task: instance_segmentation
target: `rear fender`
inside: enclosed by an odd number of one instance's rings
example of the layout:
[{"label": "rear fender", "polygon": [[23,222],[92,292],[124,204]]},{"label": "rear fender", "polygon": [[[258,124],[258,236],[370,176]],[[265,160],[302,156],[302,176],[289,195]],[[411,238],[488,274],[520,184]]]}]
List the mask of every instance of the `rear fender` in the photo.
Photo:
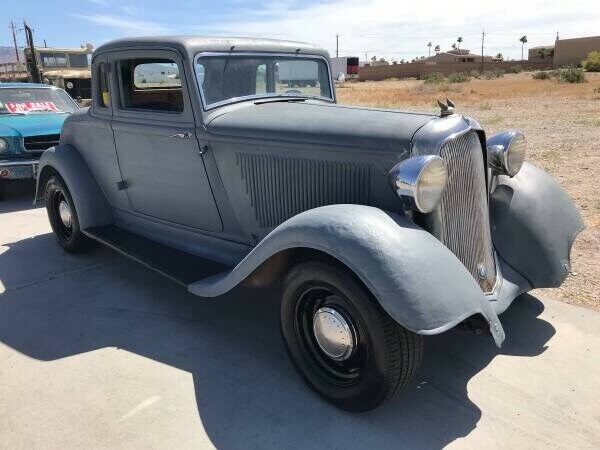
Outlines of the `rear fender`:
[{"label": "rear fender", "polygon": [[467,318],[478,313],[484,316],[490,324],[490,329],[498,346],[504,340],[504,333],[497,316],[472,276],[454,255],[434,237],[404,217],[372,207],[357,205],[330,205],[306,211],[293,217],[276,228],[266,237],[232,270],[197,282],[187,286],[191,293],[206,297],[221,295],[236,286],[272,255],[291,248],[309,248],[325,252],[340,261],[357,275],[389,315],[401,325],[419,334],[437,334],[448,330]]},{"label": "rear fender", "polygon": [[42,155],[39,162],[38,177],[36,183],[36,201],[44,197],[45,183],[53,173],[57,173],[64,181],[72,197],[79,221],[81,229],[86,229],[91,227],[107,225],[113,223],[112,211],[103,193],[87,165],[77,150],[69,145],[60,145],[46,150]]}]

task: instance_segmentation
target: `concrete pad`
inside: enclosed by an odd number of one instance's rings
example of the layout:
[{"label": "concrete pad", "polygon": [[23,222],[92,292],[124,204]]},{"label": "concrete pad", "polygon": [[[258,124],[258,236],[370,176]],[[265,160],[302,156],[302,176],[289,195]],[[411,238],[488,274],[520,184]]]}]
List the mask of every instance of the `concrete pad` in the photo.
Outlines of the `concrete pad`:
[{"label": "concrete pad", "polygon": [[324,403],[304,385],[289,362],[279,335],[277,291],[240,289],[218,299],[198,299],[166,279],[102,247],[85,256],[65,255],[54,241],[43,208],[31,208],[28,196],[0,202],[0,448],[219,448],[223,449],[390,448],[600,448],[600,313],[552,301],[541,301],[530,295],[523,296],[501,317],[508,337],[502,350],[495,349],[491,337],[454,331],[427,339],[424,363],[418,379],[401,395],[378,410],[364,414],[349,414]]}]

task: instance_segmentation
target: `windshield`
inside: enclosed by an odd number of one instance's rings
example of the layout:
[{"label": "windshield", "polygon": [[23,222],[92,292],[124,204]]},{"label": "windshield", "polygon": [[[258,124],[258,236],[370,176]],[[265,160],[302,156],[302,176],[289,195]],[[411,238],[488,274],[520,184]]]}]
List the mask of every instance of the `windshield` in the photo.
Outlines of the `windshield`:
[{"label": "windshield", "polygon": [[198,81],[206,107],[222,103],[237,101],[246,97],[266,97],[281,96],[322,98],[330,101],[334,99],[331,89],[328,67],[324,59],[316,57],[245,55],[241,54],[200,56],[197,60],[196,70]]},{"label": "windshield", "polygon": [[47,113],[72,113],[78,109],[77,104],[63,91],[59,89],[49,88],[0,88],[0,114],[24,114]]}]

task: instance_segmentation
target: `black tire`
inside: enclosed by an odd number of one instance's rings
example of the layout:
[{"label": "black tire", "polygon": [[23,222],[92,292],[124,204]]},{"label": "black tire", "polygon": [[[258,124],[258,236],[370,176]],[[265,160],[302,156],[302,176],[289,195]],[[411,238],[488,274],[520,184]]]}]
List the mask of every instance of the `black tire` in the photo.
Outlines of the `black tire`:
[{"label": "black tire", "polygon": [[[281,308],[281,330],[290,358],[306,382],[323,398],[342,409],[357,412],[371,410],[392,397],[409,383],[420,367],[423,349],[422,337],[397,324],[380,306],[369,291],[345,267],[318,261],[308,261],[296,265],[286,277]],[[353,345],[346,348],[353,348],[343,361],[332,359],[318,342],[313,324],[315,314],[330,313],[333,308],[347,323]]]},{"label": "black tire", "polygon": [[[80,253],[89,250],[93,245],[93,241],[82,233],[80,227],[77,213],[70,193],[63,180],[59,176],[55,175],[49,178],[46,184],[45,193],[45,200],[48,216],[50,223],[58,242],[64,250],[70,253]],[[70,222],[68,226],[61,218],[60,211],[60,204],[64,202],[70,210]]]}]

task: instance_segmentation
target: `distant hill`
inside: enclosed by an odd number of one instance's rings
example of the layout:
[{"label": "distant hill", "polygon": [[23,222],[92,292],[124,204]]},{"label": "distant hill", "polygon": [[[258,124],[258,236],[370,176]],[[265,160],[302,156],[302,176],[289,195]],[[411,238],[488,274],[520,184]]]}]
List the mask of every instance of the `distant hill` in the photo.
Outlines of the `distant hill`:
[{"label": "distant hill", "polygon": [[[3,63],[16,62],[14,47],[8,46],[0,46],[0,63]],[[20,52],[20,56],[22,62],[24,59],[23,53],[23,49],[21,47]]]}]

